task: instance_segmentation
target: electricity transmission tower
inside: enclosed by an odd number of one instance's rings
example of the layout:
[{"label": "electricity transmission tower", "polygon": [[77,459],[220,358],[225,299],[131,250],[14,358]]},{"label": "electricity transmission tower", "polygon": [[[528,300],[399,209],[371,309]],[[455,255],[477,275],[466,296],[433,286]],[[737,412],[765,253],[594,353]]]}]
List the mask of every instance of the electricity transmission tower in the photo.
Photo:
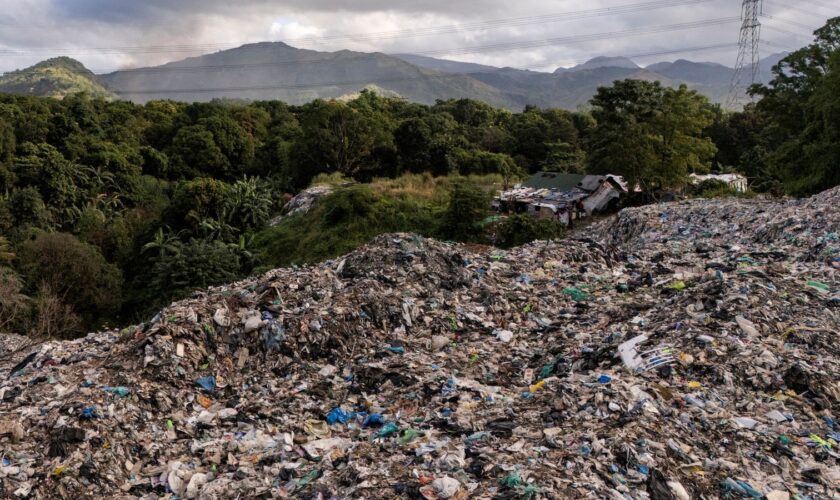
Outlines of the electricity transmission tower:
[{"label": "electricity transmission tower", "polygon": [[740,31],[739,48],[734,72],[726,107],[731,108],[740,102],[747,87],[758,82],[759,70],[759,49],[761,26],[759,19],[763,9],[763,0],[743,0],[742,7],[742,23]]}]

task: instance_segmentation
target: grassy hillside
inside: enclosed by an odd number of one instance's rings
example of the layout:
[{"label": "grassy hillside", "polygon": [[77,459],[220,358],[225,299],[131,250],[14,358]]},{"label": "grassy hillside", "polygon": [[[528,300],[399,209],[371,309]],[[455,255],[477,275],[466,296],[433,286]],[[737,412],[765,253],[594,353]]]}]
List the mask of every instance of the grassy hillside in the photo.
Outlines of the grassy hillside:
[{"label": "grassy hillside", "polygon": [[95,74],[90,71],[80,62],[68,57],[58,57],[44,61],[25,69],[7,73],[0,77],[0,92],[47,97],[61,98],[74,93],[85,92],[94,97],[112,98],[113,94],[100,82]]},{"label": "grassy hillside", "polygon": [[[406,175],[396,179],[380,179],[368,184],[337,186],[335,191],[319,203],[308,213],[287,217],[277,226],[268,228],[257,234],[254,244],[266,268],[318,262],[345,254],[366,243],[376,235],[393,232],[412,232],[428,236],[437,235],[442,215],[448,205],[450,193],[455,182],[465,180],[489,192],[502,188],[501,176],[435,177],[427,175]],[[314,185],[329,180],[322,178],[315,180]]]}]

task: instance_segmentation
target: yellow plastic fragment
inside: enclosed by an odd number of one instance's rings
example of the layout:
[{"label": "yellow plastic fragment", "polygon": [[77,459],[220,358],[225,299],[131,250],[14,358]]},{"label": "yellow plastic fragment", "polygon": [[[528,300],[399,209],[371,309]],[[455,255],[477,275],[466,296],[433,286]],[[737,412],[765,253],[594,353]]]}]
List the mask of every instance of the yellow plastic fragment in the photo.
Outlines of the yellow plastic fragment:
[{"label": "yellow plastic fragment", "polygon": [[825,440],[814,434],[811,434],[808,438],[820,445],[827,448],[832,448],[832,444],[829,442]]},{"label": "yellow plastic fragment", "polygon": [[531,385],[529,388],[530,393],[534,393],[545,385],[545,380],[541,380],[535,384]]}]

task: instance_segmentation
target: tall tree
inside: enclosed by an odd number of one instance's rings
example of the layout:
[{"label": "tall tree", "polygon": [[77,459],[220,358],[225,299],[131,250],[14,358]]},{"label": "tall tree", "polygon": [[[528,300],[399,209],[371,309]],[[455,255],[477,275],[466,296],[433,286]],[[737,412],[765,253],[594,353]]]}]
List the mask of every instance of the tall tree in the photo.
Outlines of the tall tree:
[{"label": "tall tree", "polygon": [[590,171],[602,174],[612,173],[621,175],[632,185],[637,185],[646,190],[681,187],[687,183],[689,173],[708,171],[716,149],[712,141],[701,134],[713,121],[712,109],[706,98],[682,86],[678,89],[663,88],[660,83],[635,80],[618,81],[611,87],[602,87],[591,101],[597,126],[588,143]]},{"label": "tall tree", "polygon": [[769,121],[762,138],[769,149],[766,160],[772,173],[782,181],[789,192],[800,195],[810,194],[835,185],[838,181],[838,167],[837,136],[838,124],[837,103],[840,38],[840,16],[829,20],[826,25],[816,31],[814,43],[788,55],[773,69],[774,77],[769,84],[756,86],[751,89],[752,94],[762,97],[755,108]]}]

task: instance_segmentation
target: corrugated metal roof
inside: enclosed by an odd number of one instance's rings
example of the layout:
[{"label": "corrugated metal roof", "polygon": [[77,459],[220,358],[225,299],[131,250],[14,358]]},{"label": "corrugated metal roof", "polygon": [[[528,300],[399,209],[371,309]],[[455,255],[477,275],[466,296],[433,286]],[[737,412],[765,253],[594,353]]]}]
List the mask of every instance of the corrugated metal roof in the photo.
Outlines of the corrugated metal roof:
[{"label": "corrugated metal roof", "polygon": [[588,191],[596,191],[603,181],[607,180],[605,176],[595,175],[587,175],[581,180],[580,185],[581,189]]}]

